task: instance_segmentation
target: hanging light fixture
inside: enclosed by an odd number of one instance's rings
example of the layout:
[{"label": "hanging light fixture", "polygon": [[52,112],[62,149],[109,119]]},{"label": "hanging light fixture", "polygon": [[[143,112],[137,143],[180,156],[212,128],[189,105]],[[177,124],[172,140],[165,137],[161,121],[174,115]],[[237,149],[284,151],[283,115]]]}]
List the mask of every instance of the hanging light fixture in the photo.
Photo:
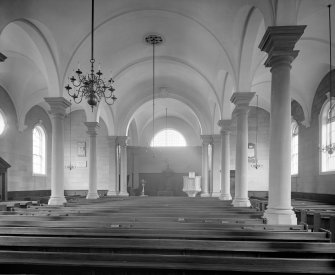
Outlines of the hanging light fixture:
[{"label": "hanging light fixture", "polygon": [[165,123],[165,146],[167,146],[168,142],[168,138],[167,137],[168,133],[167,129],[168,131],[167,124],[167,108],[166,108]]},{"label": "hanging light fixture", "polygon": [[256,108],[256,130],[255,145],[254,150],[255,156],[255,160],[253,164],[251,164],[251,167],[255,168],[256,170],[260,168],[261,166],[262,168],[262,163],[261,165],[258,161],[257,151],[258,147],[258,95],[256,95],[256,101],[257,99],[256,103],[257,107]]},{"label": "hanging light fixture", "polygon": [[77,168],[73,165],[72,164],[72,155],[71,157],[72,153],[71,154],[72,150],[72,131],[71,114],[71,107],[72,103],[70,99],[70,111],[68,115],[69,117],[69,124],[70,128],[69,133],[69,147],[70,145],[69,154],[69,165],[66,166],[66,168],[70,170],[70,171],[74,169],[75,168]]},{"label": "hanging light fixture", "polygon": [[331,5],[328,5],[329,25],[329,53],[330,51],[329,60],[329,101],[330,101],[328,114],[327,119],[329,122],[329,129],[327,126],[328,135],[327,140],[325,145],[321,148],[322,152],[327,153],[331,156],[335,151],[335,143],[333,143],[332,138],[332,123],[333,123],[332,119],[332,115],[334,107],[332,103],[332,72],[331,74],[332,68],[332,52],[331,31],[331,13],[330,11]]},{"label": "hanging light fixture", "polygon": [[91,68],[90,72],[85,76],[78,66],[78,68],[75,72],[77,76],[73,76],[69,79],[72,85],[68,84],[65,88],[69,95],[73,98],[74,102],[78,104],[85,98],[87,102],[91,107],[93,113],[93,108],[97,106],[97,104],[101,101],[102,97],[108,105],[113,105],[117,98],[114,94],[115,90],[113,86],[114,81],[112,77],[106,82],[102,77],[103,73],[101,72],[100,65],[97,72],[95,72],[94,67],[95,60],[94,57],[94,0],[92,0],[92,11],[91,34],[91,60],[90,58]]},{"label": "hanging light fixture", "polygon": [[154,140],[155,134],[155,46],[158,45],[162,44],[163,40],[162,36],[155,34],[150,34],[145,37],[146,44],[147,43],[151,45],[152,45],[153,53],[153,69],[152,88],[152,98],[153,96],[152,115],[153,119],[152,126],[152,134],[153,138],[152,143],[152,147],[156,146],[155,145],[155,138]]}]

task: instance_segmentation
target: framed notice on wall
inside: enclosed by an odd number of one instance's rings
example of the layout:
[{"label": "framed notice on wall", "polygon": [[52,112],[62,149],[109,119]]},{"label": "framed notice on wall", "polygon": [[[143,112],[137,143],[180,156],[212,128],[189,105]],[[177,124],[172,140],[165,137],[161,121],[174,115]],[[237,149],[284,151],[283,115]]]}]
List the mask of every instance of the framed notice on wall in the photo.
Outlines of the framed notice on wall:
[{"label": "framed notice on wall", "polygon": [[87,166],[87,161],[76,161],[76,168],[86,168]]},{"label": "framed notice on wall", "polygon": [[86,157],[86,142],[77,142],[77,156],[80,157]]}]

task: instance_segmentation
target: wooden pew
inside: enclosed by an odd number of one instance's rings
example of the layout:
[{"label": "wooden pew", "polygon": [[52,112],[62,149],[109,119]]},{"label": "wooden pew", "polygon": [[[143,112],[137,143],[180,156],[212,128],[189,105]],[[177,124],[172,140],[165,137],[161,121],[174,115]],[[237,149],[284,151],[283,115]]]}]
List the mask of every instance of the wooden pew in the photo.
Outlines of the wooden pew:
[{"label": "wooden pew", "polygon": [[260,212],[256,213],[242,213],[220,212],[216,213],[210,212],[207,213],[203,212],[170,212],[166,211],[161,213],[153,211],[143,212],[135,212],[109,211],[104,212],[98,210],[94,211],[78,210],[75,211],[69,210],[56,211],[52,210],[48,210],[46,211],[25,211],[27,212],[17,211],[13,212],[13,214],[24,216],[30,216],[34,215],[41,216],[52,215],[59,216],[68,214],[68,216],[73,215],[89,216],[90,214],[96,216],[110,216],[117,215],[127,217],[133,217],[137,216],[144,217],[155,217],[176,218],[180,217],[197,218],[205,219],[222,218],[228,218],[233,219],[237,217],[240,219],[262,219],[262,215]]},{"label": "wooden pew", "polygon": [[69,252],[0,251],[0,263],[2,267],[15,273],[62,274],[125,274],[129,275],[142,274],[167,274],[171,275],[192,274],[220,274],[224,272],[231,274],[240,274],[245,272],[249,274],[269,273],[278,274],[282,273],[297,274],[334,274],[334,259],[299,259],[251,257],[244,257],[185,255],[132,254],[104,253],[95,254],[91,253]]},{"label": "wooden pew", "polygon": [[307,257],[311,258],[320,257],[333,259],[335,251],[335,243],[311,242],[306,243],[298,242],[276,241],[278,242],[247,240],[249,241],[226,240],[222,241],[218,240],[163,239],[147,238],[105,238],[87,237],[83,238],[79,237],[22,236],[0,236],[0,250],[14,250],[35,251],[41,248],[45,251],[52,252],[52,251],[73,252],[80,250],[80,252],[92,252],[99,253],[124,251],[122,252],[137,253],[143,252],[148,253],[165,253],[182,255],[186,253],[194,255],[200,255],[205,253],[211,253],[211,255],[231,255],[271,257],[303,258]]},{"label": "wooden pew", "polygon": [[[80,205],[60,208],[54,207],[38,209],[29,212],[32,207],[18,210],[22,215],[13,215],[2,216],[0,220],[0,266],[7,266],[20,273],[41,273],[50,274],[50,272],[87,274],[103,272],[109,274],[117,272],[124,273],[147,271],[151,274],[160,274],[166,270],[178,274],[191,274],[195,272],[202,274],[217,272],[268,272],[313,273],[334,274],[334,262],[335,244],[329,243],[330,235],[326,232],[308,232],[304,225],[281,225],[275,226],[259,223],[261,214],[249,209],[233,209],[219,206],[220,201],[204,200],[203,208],[194,206],[196,201],[175,199],[178,203],[171,205],[155,199],[145,200],[136,199],[138,203],[135,208],[131,199],[124,200],[118,205],[103,199],[96,203],[85,203],[84,215],[79,215]],[[43,217],[24,215],[23,212],[37,215],[51,214]],[[246,218],[246,223],[239,222]]]},{"label": "wooden pew", "polygon": [[264,219],[246,219],[235,217],[213,218],[182,217],[152,217],[136,215],[130,216],[125,216],[121,214],[100,216],[97,216],[91,213],[53,213],[41,215],[36,214],[30,215],[14,215],[10,212],[5,216],[7,217],[2,217],[2,220],[11,221],[23,221],[27,220],[32,221],[47,220],[80,221],[101,221],[101,219],[109,220],[115,223],[116,222],[122,223],[123,222],[144,222],[148,223],[151,222],[155,223],[160,222],[167,222],[190,223],[198,223],[221,224],[227,223],[250,224],[264,224]]},{"label": "wooden pew", "polygon": [[59,228],[63,227],[68,228],[111,228],[115,227],[130,228],[150,228],[157,229],[162,228],[183,229],[201,229],[201,228],[209,230],[216,229],[222,229],[226,228],[240,230],[246,229],[255,230],[262,230],[285,231],[291,230],[302,231],[305,227],[302,225],[272,225],[255,223],[251,224],[231,223],[223,223],[219,224],[213,223],[188,223],[166,222],[126,222],[116,223],[111,220],[110,221],[102,219],[99,221],[90,221],[80,220],[76,221],[52,220],[29,220],[29,217],[24,217],[27,219],[17,220],[8,220],[0,219],[0,227],[48,227]]},{"label": "wooden pew", "polygon": [[325,232],[288,231],[279,231],[269,230],[257,231],[249,229],[240,230],[232,229],[227,229],[211,230],[210,232],[206,229],[177,229],[179,230],[171,229],[135,229],[115,227],[113,228],[56,228],[34,227],[0,227],[0,236],[46,236],[75,237],[118,238],[145,238],[168,239],[186,239],[201,240],[205,239],[210,240],[236,240],[245,241],[249,240],[266,241],[284,241],[307,242],[330,242],[330,236]]},{"label": "wooden pew", "polygon": [[331,235],[331,241],[334,242],[335,242],[335,214],[329,214],[331,215],[319,213],[314,213],[313,218],[313,230],[314,232],[323,231],[329,231]]},{"label": "wooden pew", "polygon": [[323,209],[319,212],[318,210],[314,209],[312,210],[301,210],[300,213],[300,223],[306,223],[311,230],[315,232],[322,231],[328,231],[331,236],[331,241],[335,243],[335,212],[333,211],[328,211]]}]

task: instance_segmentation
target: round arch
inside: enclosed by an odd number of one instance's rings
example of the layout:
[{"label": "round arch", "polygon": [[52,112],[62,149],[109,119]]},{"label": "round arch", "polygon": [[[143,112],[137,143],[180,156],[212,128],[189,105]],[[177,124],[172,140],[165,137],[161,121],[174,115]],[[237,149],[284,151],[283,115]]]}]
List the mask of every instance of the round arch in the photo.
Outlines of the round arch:
[{"label": "round arch", "polygon": [[[208,133],[211,127],[211,121],[208,116],[208,118],[204,118],[204,114],[200,112],[200,110],[193,104],[186,99],[175,93],[169,93],[169,98],[171,98],[181,102],[187,106],[192,112],[199,124],[199,127],[201,131],[201,133]],[[129,128],[129,126],[135,115],[136,111],[138,111],[142,105],[143,105],[148,102],[152,101],[152,99],[151,95],[149,95],[136,102],[131,108],[127,114],[124,118],[119,124],[121,128],[118,132],[121,135],[127,135]],[[166,97],[160,96],[159,95],[157,99],[163,99]]]},{"label": "round arch", "polygon": [[[47,82],[48,90],[48,96],[58,96],[62,95],[62,91],[59,84],[59,78],[56,59],[52,49],[55,49],[55,45],[51,45],[42,32],[34,23],[27,19],[22,18],[13,21],[9,23],[2,29],[1,34],[3,33],[10,24],[15,24],[21,28],[30,38],[32,43],[36,46],[37,51],[40,55],[42,61],[36,63],[37,66],[44,75]],[[41,25],[44,25],[40,22],[37,22]],[[45,30],[47,28],[44,26]]]}]

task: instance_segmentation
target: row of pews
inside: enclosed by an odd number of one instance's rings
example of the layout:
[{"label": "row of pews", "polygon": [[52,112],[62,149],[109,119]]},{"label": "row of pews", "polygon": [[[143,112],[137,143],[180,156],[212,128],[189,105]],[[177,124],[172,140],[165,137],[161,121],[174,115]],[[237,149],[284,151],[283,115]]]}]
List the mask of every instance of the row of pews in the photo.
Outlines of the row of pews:
[{"label": "row of pews", "polygon": [[306,223],[295,225],[272,225],[266,224],[261,212],[254,208],[232,208],[230,203],[211,198],[161,197],[131,197],[122,199],[118,198],[102,198],[92,201],[83,199],[68,203],[65,207],[39,205],[35,202],[21,202],[2,210],[0,216],[0,273],[13,274],[221,274],[225,272],[233,274],[285,273],[316,274],[335,274],[335,243],[330,243],[331,235],[325,231],[311,232]]},{"label": "row of pews", "polygon": [[[325,232],[329,234],[331,242],[335,242],[335,204],[327,204],[315,201],[297,200],[292,200],[293,209],[297,217],[298,224],[306,225],[310,231],[317,232]],[[266,210],[268,202],[266,198],[257,198],[251,200],[252,206],[256,209],[262,212]]]}]

